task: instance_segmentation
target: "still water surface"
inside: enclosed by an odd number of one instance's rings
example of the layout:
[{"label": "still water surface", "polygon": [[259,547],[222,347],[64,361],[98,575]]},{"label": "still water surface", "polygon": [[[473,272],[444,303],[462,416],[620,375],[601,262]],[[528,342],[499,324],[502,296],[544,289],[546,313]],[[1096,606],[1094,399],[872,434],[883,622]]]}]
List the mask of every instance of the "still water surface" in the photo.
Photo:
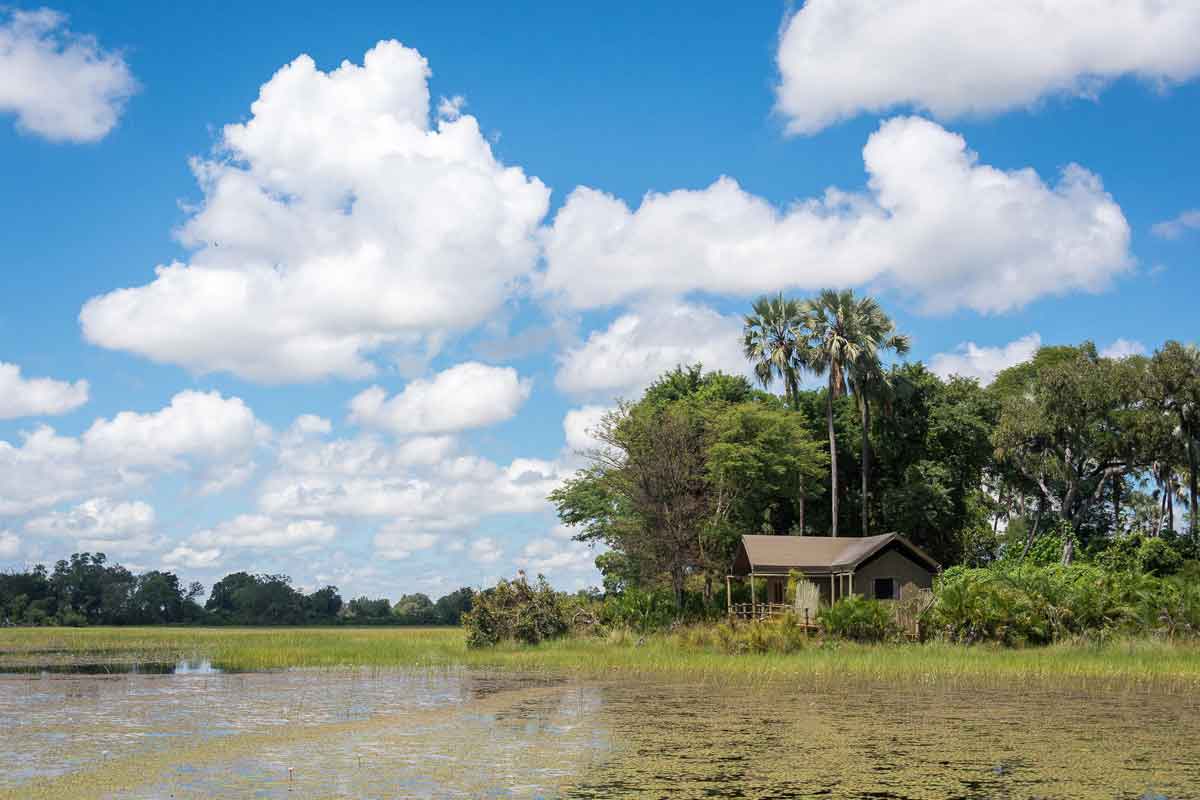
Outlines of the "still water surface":
[{"label": "still water surface", "polygon": [[1196,698],[1142,691],[1095,692],[1025,687],[1016,692],[857,683],[835,688],[778,683],[749,687],[645,681],[583,683],[473,672],[325,671],[225,674],[195,667],[169,674],[69,675],[46,673],[0,675],[0,797],[255,798],[407,797],[932,798],[1200,798],[1200,714]]}]

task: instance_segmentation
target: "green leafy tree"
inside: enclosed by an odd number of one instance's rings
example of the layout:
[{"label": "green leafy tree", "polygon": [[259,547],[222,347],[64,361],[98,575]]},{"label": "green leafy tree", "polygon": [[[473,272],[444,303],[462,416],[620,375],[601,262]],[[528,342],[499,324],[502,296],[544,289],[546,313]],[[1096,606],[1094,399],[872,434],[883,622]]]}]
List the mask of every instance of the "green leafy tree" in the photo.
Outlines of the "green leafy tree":
[{"label": "green leafy tree", "polygon": [[1198,508],[1198,465],[1200,461],[1200,349],[1194,345],[1186,346],[1174,341],[1168,341],[1150,358],[1149,369],[1150,376],[1148,394],[1152,402],[1177,425],[1174,432],[1182,443],[1187,465],[1188,485],[1189,531],[1194,539],[1200,538],[1200,512]]},{"label": "green leafy tree", "polygon": [[649,584],[662,576],[670,583],[678,607],[682,607],[685,578],[692,574],[704,574],[706,594],[711,594],[713,577],[726,569],[738,534],[760,527],[764,510],[776,509],[777,523],[786,529],[795,518],[795,485],[822,463],[800,415],[785,408],[776,398],[754,390],[744,378],[680,367],[667,373],[649,387],[638,403],[623,403],[591,432],[601,445],[590,455],[592,462],[550,495],[563,522],[579,530],[576,540],[603,543],[616,554],[603,557],[607,585]]},{"label": "green leafy tree", "polygon": [[[1138,446],[1141,407],[1139,395],[1144,385],[1144,370],[1139,363],[1100,358],[1090,342],[1069,353],[1055,352],[1055,358],[1023,369],[1024,387],[1003,397],[999,423],[994,438],[997,456],[1037,489],[1041,502],[1063,522],[1077,529],[1102,499],[1109,482],[1136,468],[1146,455]],[[1063,539],[1062,563],[1069,564],[1073,559],[1074,537]]]}]

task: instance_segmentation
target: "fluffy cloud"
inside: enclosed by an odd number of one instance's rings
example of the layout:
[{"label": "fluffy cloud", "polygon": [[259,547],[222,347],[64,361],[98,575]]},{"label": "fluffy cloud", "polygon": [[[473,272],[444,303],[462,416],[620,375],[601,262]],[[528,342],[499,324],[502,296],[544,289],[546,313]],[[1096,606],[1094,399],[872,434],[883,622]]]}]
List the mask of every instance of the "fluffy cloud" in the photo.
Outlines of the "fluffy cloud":
[{"label": "fluffy cloud", "polygon": [[[550,509],[545,497],[562,482],[566,468],[558,461],[518,458],[505,466],[474,455],[454,454],[454,439],[445,436],[414,437],[395,444],[371,435],[335,439],[321,434],[298,436],[293,431],[281,438],[276,464],[258,487],[258,507],[263,513],[279,517],[324,518],[387,518],[387,531],[414,531],[431,534],[465,530],[489,515],[540,512]],[[385,536],[379,544],[385,550],[391,543]],[[395,551],[408,551],[407,546],[397,546]]]},{"label": "fluffy cloud", "polygon": [[239,397],[225,398],[217,391],[205,393],[187,390],[176,394],[165,408],[152,413],[120,412],[110,420],[98,419],[83,435],[82,439],[90,455],[97,458],[120,459],[125,465],[151,465],[174,467],[184,456],[220,461],[249,450],[269,436],[269,431]]},{"label": "fluffy cloud", "polygon": [[553,538],[539,538],[527,542],[523,547],[521,557],[515,562],[530,574],[560,575],[564,572],[586,572],[594,569],[595,553],[588,545],[576,542],[557,540]]},{"label": "fluffy cloud", "polygon": [[7,531],[0,531],[0,559],[15,559],[20,550],[20,539],[14,534]]},{"label": "fluffy cloud", "polygon": [[978,346],[975,342],[965,342],[958,345],[953,353],[937,353],[930,360],[930,369],[944,379],[954,375],[978,379],[983,386],[991,383],[999,372],[1007,368],[1031,359],[1041,346],[1041,336],[1034,332],[999,347]]},{"label": "fluffy cloud", "polygon": [[93,37],[74,34],[66,28],[66,15],[44,8],[34,11],[12,11],[0,7],[0,113],[15,113],[18,128],[54,141],[88,142],[101,139],[115,126],[127,100],[139,87],[120,54],[102,50]]},{"label": "fluffy cloud", "polygon": [[635,212],[616,198],[588,188],[575,189],[544,235],[548,266],[540,281],[541,289],[573,307],[588,308],[615,304],[633,296],[698,291],[744,296],[777,289],[859,285],[870,282],[914,296],[925,311],[941,313],[964,306],[982,312],[1005,312],[1045,295],[1101,290],[1131,265],[1129,227],[1118,205],[1104,190],[1099,177],[1076,165],[1068,165],[1052,186],[1030,169],[1004,171],[979,163],[962,137],[920,117],[887,120],[869,139],[863,151],[870,192],[858,195],[830,188],[822,198],[799,201],[783,211],[741,189],[732,179],[722,178],[706,189],[647,195]]},{"label": "fluffy cloud", "polygon": [[162,557],[164,565],[176,567],[181,566],[193,569],[198,569],[216,566],[220,561],[221,552],[219,548],[201,549],[195,549],[186,545],[178,545]]},{"label": "fluffy cloud", "polygon": [[787,118],[790,132],[810,133],[860,113],[879,113],[902,105],[925,109],[942,118],[995,113],[1030,105],[1053,93],[1094,98],[1108,81],[1130,74],[1159,84],[1184,81],[1200,73],[1200,52],[1194,44],[1200,33],[1200,7],[1192,0],[1013,0],[1001,3],[985,0],[930,2],[923,0],[809,0],[785,23],[776,56],[781,78],[777,91],[778,108]]},{"label": "fluffy cloud", "polygon": [[492,564],[497,562],[503,557],[503,549],[497,541],[490,537],[483,537],[472,541],[468,548],[468,555],[471,560],[480,564]]},{"label": "fluffy cloud", "polygon": [[413,532],[402,527],[390,526],[378,532],[373,539],[373,543],[377,557],[387,560],[402,560],[411,556],[413,552],[430,549],[439,541],[438,535],[426,532]]},{"label": "fluffy cloud", "polygon": [[1134,355],[1144,355],[1148,352],[1145,345],[1139,341],[1119,338],[1101,350],[1101,355],[1106,358],[1110,358],[1119,359]]},{"label": "fluffy cloud", "polygon": [[513,417],[531,393],[531,382],[520,378],[515,369],[489,366],[475,362],[467,362],[444,370],[431,378],[411,381],[398,395],[388,399],[384,389],[374,385],[351,400],[351,418],[359,424],[385,429],[398,434],[422,434],[455,432],[490,425]]},{"label": "fluffy cloud", "polygon": [[82,497],[109,496],[140,487],[163,473],[180,473],[195,481],[201,493],[216,492],[248,479],[253,469],[255,448],[266,441],[269,431],[239,398],[224,398],[220,394],[185,391],[176,395],[167,407],[152,413],[122,412],[110,419],[98,419],[79,437],[60,436],[53,428],[44,425],[22,433],[19,445],[0,440],[0,515],[21,515]]},{"label": "fluffy cloud", "polygon": [[72,540],[78,548],[85,550],[123,553],[147,551],[157,546],[152,536],[156,518],[153,507],[142,501],[116,502],[109,498],[97,497],[79,504],[65,511],[55,511],[29,520],[25,526],[26,533]]},{"label": "fluffy cloud", "polygon": [[64,414],[81,406],[88,401],[89,385],[85,379],[72,383],[45,378],[23,378],[19,365],[0,362],[0,419],[9,419],[26,416]]},{"label": "fluffy cloud", "polygon": [[265,549],[286,548],[305,548],[330,542],[337,533],[336,527],[327,522],[319,520],[307,520],[281,521],[266,515],[242,514],[211,529],[200,531],[191,537],[191,544],[203,547],[223,547]]},{"label": "fluffy cloud", "polygon": [[267,513],[311,517],[341,516],[364,517],[391,517],[424,529],[448,530],[466,527],[491,514],[536,512],[548,509],[546,497],[564,478],[561,466],[557,462],[533,459],[516,459],[505,467],[476,456],[460,456],[418,469],[382,458],[363,464],[363,468],[352,472],[344,464],[330,463],[322,470],[306,471],[282,468],[270,474],[259,487],[259,507]]},{"label": "fluffy cloud", "polygon": [[206,197],[182,231],[182,242],[195,250],[188,262],[159,266],[153,283],[92,298],[79,315],[88,341],[201,371],[224,371],[267,382],[310,380],[332,375],[363,377],[375,371],[368,357],[379,349],[433,349],[447,333],[468,328],[490,316],[537,262],[536,230],[548,208],[549,190],[537,180],[497,161],[474,116],[444,113],[431,127],[427,63],[417,51],[387,40],[368,51],[361,66],[346,62],[329,73],[318,70],[309,55],[299,56],[263,85],[247,122],[224,127],[220,157],[195,160],[192,167]]},{"label": "fluffy cloud", "polygon": [[1182,212],[1174,218],[1157,223],[1152,226],[1151,231],[1157,237],[1170,240],[1177,240],[1190,230],[1200,230],[1200,209],[1192,209]]},{"label": "fluffy cloud", "polygon": [[605,330],[592,333],[584,343],[568,350],[561,356],[555,383],[560,390],[575,395],[633,396],[665,371],[681,364],[702,362],[707,369],[738,373],[745,372],[746,366],[740,343],[742,323],[738,317],[722,315],[706,307],[678,302],[646,303],[619,317]]},{"label": "fluffy cloud", "polygon": [[593,436],[593,432],[606,415],[612,411],[611,407],[596,405],[587,405],[582,407],[570,410],[564,415],[563,424],[566,450],[571,454],[587,452],[601,447],[602,443]]}]

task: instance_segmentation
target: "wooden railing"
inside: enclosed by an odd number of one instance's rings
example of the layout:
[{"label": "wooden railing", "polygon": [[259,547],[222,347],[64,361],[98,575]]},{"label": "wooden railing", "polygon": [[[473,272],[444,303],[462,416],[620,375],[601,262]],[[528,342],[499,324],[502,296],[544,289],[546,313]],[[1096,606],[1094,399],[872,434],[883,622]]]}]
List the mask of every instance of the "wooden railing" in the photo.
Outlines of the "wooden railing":
[{"label": "wooden railing", "polygon": [[[729,616],[736,620],[764,620],[788,614],[794,614],[795,610],[793,606],[787,604],[767,603],[741,603],[730,605],[728,612]],[[817,628],[816,620],[809,618],[808,614],[803,614],[804,618],[799,620],[802,626],[813,629]]]}]

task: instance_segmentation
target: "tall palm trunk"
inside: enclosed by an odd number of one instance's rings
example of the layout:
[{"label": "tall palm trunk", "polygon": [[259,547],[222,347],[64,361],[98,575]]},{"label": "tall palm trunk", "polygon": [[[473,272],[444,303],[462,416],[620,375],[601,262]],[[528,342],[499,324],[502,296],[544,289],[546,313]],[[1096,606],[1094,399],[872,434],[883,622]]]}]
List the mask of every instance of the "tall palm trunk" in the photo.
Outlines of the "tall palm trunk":
[{"label": "tall palm trunk", "polygon": [[862,466],[861,475],[862,487],[861,491],[862,497],[862,533],[864,537],[869,535],[869,504],[870,450],[869,432],[870,420],[869,402],[865,394],[861,398],[862,446]]},{"label": "tall palm trunk", "polygon": [[838,537],[838,473],[836,443],[833,412],[834,378],[831,370],[826,412],[829,442],[830,446],[831,490],[831,508],[832,520],[831,524],[832,536]]},{"label": "tall palm trunk", "polygon": [[1193,539],[1200,538],[1200,513],[1198,513],[1198,489],[1197,466],[1197,457],[1194,436],[1188,435],[1186,447],[1189,465],[1189,524],[1190,534]]}]

